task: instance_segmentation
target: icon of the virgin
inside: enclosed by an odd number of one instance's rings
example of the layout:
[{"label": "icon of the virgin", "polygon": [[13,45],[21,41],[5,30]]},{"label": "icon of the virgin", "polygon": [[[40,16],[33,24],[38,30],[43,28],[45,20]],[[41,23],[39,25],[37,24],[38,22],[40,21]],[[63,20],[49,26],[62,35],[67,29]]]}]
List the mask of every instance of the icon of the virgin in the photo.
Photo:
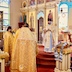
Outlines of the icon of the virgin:
[{"label": "icon of the virgin", "polygon": [[52,24],[53,22],[53,15],[50,9],[48,16],[48,24]]}]

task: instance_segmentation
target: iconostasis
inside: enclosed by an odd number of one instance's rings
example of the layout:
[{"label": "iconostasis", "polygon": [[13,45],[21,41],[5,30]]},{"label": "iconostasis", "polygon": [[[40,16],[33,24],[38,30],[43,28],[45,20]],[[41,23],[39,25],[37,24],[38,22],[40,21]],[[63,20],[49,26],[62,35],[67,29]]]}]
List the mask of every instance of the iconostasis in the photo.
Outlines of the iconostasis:
[{"label": "iconostasis", "polygon": [[22,4],[22,7],[20,9],[21,12],[23,17],[22,18],[23,22],[28,22],[30,27],[30,28],[34,28],[35,30],[35,32],[38,38],[37,38],[39,43],[42,43],[42,32],[45,27],[49,25],[47,24],[53,25],[53,28],[57,29],[55,28],[57,25],[57,20],[56,22],[57,18],[56,20],[56,14],[57,10],[56,1],[54,0],[28,0],[30,1],[24,0]]}]

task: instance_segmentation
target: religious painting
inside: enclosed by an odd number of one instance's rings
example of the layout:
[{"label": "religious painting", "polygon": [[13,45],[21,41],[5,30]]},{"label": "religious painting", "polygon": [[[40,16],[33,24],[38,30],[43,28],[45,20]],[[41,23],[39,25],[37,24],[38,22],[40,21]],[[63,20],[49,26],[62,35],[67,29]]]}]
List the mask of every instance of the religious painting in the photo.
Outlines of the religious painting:
[{"label": "religious painting", "polygon": [[33,28],[34,26],[34,18],[33,13],[31,13],[30,20],[30,28]]},{"label": "religious painting", "polygon": [[44,0],[37,0],[37,4],[41,4],[44,3]]},{"label": "religious painting", "polygon": [[25,13],[23,16],[23,22],[26,23],[27,17]]},{"label": "religious painting", "polygon": [[54,1],[56,0],[46,0],[46,2],[49,2]]},{"label": "religious painting", "polygon": [[50,26],[53,22],[53,14],[51,10],[49,10],[48,19],[48,23]]},{"label": "religious painting", "polygon": [[35,5],[35,0],[30,0],[30,5]]}]

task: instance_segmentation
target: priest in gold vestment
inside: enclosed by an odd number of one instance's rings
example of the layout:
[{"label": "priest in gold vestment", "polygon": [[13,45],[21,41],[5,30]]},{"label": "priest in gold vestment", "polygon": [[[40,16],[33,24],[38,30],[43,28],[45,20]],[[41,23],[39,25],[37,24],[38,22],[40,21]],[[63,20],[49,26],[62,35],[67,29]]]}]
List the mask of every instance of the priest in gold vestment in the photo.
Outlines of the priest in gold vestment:
[{"label": "priest in gold vestment", "polygon": [[15,42],[14,47],[12,53],[11,67],[11,72],[36,72],[36,56],[37,48],[37,44],[35,40],[34,41],[34,37],[32,33],[28,27],[23,27],[19,29],[16,33],[15,37],[15,41],[14,44]]},{"label": "priest in gold vestment", "polygon": [[6,62],[7,62],[11,59],[11,55],[13,46],[13,36],[11,32],[12,30],[11,26],[10,25],[7,29],[7,30],[4,34],[4,51],[8,53],[9,53],[9,58],[6,58]]}]

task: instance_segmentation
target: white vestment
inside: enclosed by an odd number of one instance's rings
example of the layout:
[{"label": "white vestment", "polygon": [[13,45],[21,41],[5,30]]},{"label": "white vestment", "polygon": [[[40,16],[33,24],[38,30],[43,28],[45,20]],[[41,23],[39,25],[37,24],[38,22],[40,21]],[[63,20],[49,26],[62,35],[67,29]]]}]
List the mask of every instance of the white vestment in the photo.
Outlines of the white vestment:
[{"label": "white vestment", "polygon": [[[54,29],[53,26],[49,25],[46,27],[46,30],[48,30],[48,29],[51,30],[51,31],[47,31],[44,36],[44,50],[45,52],[51,52],[52,51],[52,47],[54,46],[53,34],[52,34],[53,30]],[[51,31],[52,31],[52,32]]]}]

